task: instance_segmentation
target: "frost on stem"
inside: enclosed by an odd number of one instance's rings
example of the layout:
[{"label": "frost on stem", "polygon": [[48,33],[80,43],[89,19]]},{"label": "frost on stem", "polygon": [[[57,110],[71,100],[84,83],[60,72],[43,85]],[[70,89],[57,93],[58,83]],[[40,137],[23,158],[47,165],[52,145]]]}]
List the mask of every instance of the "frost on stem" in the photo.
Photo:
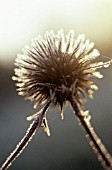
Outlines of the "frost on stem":
[{"label": "frost on stem", "polygon": [[87,112],[83,112],[75,101],[71,99],[70,102],[76,115],[78,119],[80,124],[81,124],[84,129],[86,133],[86,136],[89,141],[89,143],[93,150],[97,155],[98,160],[100,161],[103,167],[107,170],[112,170],[112,158],[110,154],[108,152],[104,145],[101,141],[101,140],[97,135],[95,131],[90,122],[91,116],[90,117],[88,110]]},{"label": "frost on stem", "polygon": [[[27,131],[25,135],[22,139],[18,144],[14,150],[6,160],[0,169],[1,170],[5,170],[9,168],[14,161],[23,151],[31,140],[35,134],[37,130],[41,127],[43,127],[42,125],[45,123],[43,123],[45,114],[50,104],[50,102],[48,102],[42,110],[39,116],[35,118],[33,122],[30,125],[30,126]],[[49,136],[49,133],[48,128],[44,127],[44,128],[48,134]]]}]

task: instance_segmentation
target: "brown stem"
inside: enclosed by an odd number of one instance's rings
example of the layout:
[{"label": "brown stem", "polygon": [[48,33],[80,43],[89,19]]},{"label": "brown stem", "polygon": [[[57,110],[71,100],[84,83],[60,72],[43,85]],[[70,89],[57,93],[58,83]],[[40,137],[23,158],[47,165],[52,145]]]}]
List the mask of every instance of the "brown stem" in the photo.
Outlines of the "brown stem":
[{"label": "brown stem", "polygon": [[33,136],[34,136],[36,132],[41,126],[44,115],[50,104],[50,100],[45,106],[42,111],[42,112],[39,117],[36,118],[32,123],[28,129],[25,135],[16,147],[15,149],[6,160],[1,167],[0,170],[6,170],[10,167],[12,163],[22,152],[26,147],[31,140]]},{"label": "brown stem", "polygon": [[77,116],[82,126],[86,132],[87,135],[86,136],[88,139],[92,148],[97,155],[98,159],[106,170],[112,170],[112,158],[110,154],[108,152],[104,145],[101,141],[99,137],[96,134],[90,122],[90,115],[88,114],[89,115],[84,115],[84,111],[83,113],[82,111],[78,105],[76,101],[75,103],[75,101],[71,99],[70,102],[72,106],[74,111],[75,111],[76,116]]}]

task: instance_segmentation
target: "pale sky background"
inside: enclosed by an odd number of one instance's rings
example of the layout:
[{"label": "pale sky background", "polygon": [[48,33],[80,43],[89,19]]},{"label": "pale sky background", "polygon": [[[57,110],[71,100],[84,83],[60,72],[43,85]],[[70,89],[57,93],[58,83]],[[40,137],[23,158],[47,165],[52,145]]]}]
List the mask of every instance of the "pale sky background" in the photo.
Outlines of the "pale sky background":
[{"label": "pale sky background", "polygon": [[0,60],[4,65],[6,61],[11,62],[15,58],[17,53],[21,51],[25,44],[30,44],[31,39],[39,34],[43,35],[46,31],[51,29],[56,30],[63,28],[65,32],[71,29],[75,30],[76,34],[83,33],[87,35],[87,37],[93,40],[97,43],[103,44],[104,45],[110,42],[112,43],[112,0],[0,0]]}]

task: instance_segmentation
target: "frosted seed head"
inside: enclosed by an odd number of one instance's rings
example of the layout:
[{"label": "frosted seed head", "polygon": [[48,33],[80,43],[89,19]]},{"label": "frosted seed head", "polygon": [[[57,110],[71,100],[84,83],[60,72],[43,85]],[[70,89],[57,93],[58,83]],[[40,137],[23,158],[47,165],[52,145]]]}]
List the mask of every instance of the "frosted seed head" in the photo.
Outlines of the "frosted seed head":
[{"label": "frosted seed head", "polygon": [[[85,100],[85,93],[87,93],[92,99],[94,90],[96,90],[99,88],[94,84],[88,83],[90,78],[91,77],[95,77],[102,78],[103,76],[96,70],[105,67],[111,66],[112,60],[108,60],[107,62],[93,62],[100,54],[98,50],[94,48],[94,43],[87,39],[87,41],[84,34],[82,34],[75,38],[73,30],[69,31],[67,35],[64,34],[63,30],[61,30],[56,33],[52,31],[45,34],[44,38],[39,36],[32,40],[31,46],[25,46],[22,54],[18,54],[17,58],[15,61],[15,75],[11,78],[18,83],[16,85],[18,90],[18,94],[23,96],[28,99],[34,102],[34,108],[37,108],[40,104],[44,105],[48,100],[52,101],[53,105],[58,105],[62,107],[64,103],[70,99],[70,97],[74,98],[80,106],[82,105]],[[63,118],[63,113],[62,116]]]}]

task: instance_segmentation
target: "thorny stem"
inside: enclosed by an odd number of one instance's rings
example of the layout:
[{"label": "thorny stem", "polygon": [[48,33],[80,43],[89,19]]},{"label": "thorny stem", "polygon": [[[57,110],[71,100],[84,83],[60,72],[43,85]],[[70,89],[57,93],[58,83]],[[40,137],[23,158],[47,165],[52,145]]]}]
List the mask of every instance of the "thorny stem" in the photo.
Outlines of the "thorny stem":
[{"label": "thorny stem", "polygon": [[6,160],[1,167],[0,170],[6,170],[10,167],[12,163],[22,152],[26,147],[31,140],[32,138],[35,134],[37,130],[41,127],[42,121],[46,111],[48,108],[50,104],[50,100],[44,107],[41,114],[40,113],[39,117],[35,118],[35,119],[30,126],[27,131],[25,135],[16,147],[15,149]]},{"label": "thorny stem", "polygon": [[112,159],[111,155],[110,155],[105,147],[98,136],[96,134],[90,122],[90,115],[84,115],[81,110],[77,103],[73,100],[71,98],[70,102],[72,106],[74,111],[75,111],[75,113],[79,120],[82,126],[86,132],[87,135],[86,136],[88,139],[92,148],[97,155],[98,159],[106,170],[112,170]]}]

